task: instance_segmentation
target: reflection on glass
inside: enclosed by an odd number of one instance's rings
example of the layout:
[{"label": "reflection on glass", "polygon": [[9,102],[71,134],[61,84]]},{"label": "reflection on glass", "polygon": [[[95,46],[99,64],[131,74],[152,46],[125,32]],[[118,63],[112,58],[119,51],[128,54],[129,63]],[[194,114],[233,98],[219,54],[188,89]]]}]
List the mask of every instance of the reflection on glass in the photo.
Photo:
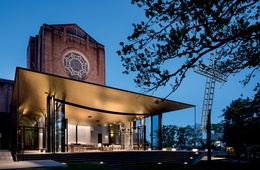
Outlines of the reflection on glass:
[{"label": "reflection on glass", "polygon": [[65,150],[65,118],[64,107],[65,107],[64,103],[60,102],[56,102],[55,113],[55,151],[58,152],[64,152]]},{"label": "reflection on glass", "polygon": [[152,119],[151,122],[152,120],[151,135],[151,139],[152,149],[155,150],[159,149],[159,132],[158,134],[159,130],[159,117],[158,115],[154,115],[153,117],[152,115]]}]

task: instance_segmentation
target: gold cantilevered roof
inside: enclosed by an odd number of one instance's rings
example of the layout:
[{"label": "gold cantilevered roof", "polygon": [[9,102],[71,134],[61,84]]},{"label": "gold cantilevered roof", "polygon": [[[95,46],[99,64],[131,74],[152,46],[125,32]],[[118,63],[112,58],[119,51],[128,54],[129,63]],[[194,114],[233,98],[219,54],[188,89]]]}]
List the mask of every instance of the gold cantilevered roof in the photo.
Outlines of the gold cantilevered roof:
[{"label": "gold cantilevered roof", "polygon": [[53,96],[56,100],[65,102],[65,116],[68,120],[69,124],[88,125],[92,126],[97,125],[103,125],[115,123],[126,123],[140,118],[167,112],[194,107],[193,105],[167,100],[163,100],[159,98],[141,94],[123,90],[95,84],[71,79],[49,74],[29,70],[22,68],[17,68],[16,71],[14,89],[11,105],[14,107],[18,108],[20,114],[29,115],[27,116],[38,118],[46,114],[47,110],[47,96]]}]

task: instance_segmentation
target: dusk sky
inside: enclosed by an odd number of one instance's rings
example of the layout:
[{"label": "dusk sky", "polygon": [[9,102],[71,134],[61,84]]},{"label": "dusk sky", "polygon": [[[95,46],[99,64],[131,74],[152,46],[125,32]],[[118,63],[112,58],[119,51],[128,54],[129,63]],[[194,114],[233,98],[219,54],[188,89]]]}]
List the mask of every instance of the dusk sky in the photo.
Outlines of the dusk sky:
[{"label": "dusk sky", "polygon": [[[5,79],[14,80],[15,71],[16,67],[21,67],[26,68],[26,55],[27,47],[30,36],[34,36],[38,34],[40,28],[44,23],[49,24],[70,24],[75,23],[97,41],[105,46],[106,68],[106,85],[108,86],[135,92],[140,92],[141,89],[137,88],[133,81],[134,73],[128,75],[124,75],[121,60],[115,51],[120,50],[119,43],[122,41],[127,43],[126,37],[131,34],[133,30],[132,23],[138,23],[144,19],[144,11],[135,5],[132,5],[130,0],[37,0],[1,0],[0,3],[0,60],[0,78]],[[190,70],[179,89],[168,97],[169,100],[172,100],[195,105],[197,109],[189,109],[163,114],[163,124],[167,125],[171,124],[180,126],[193,125],[195,121],[194,118],[194,110],[196,111],[196,122],[200,123],[206,78]],[[218,123],[223,119],[218,117],[223,113],[220,111],[230,104],[231,101],[237,99],[242,94],[244,98],[253,96],[253,89],[256,83],[259,82],[259,76],[254,79],[250,84],[245,87],[238,81],[242,80],[247,72],[245,71],[236,76],[229,76],[226,84],[216,83],[212,114],[212,123]],[[161,88],[151,95],[164,98],[171,90],[169,86]]]}]

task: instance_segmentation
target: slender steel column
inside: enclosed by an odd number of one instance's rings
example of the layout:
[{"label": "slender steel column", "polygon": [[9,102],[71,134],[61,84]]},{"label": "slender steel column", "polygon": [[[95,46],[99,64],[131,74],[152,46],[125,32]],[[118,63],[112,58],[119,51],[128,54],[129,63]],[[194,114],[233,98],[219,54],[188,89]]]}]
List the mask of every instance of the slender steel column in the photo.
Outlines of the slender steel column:
[{"label": "slender steel column", "polygon": [[55,123],[54,125],[55,115],[54,113],[55,109],[55,101],[53,96],[49,97],[48,95],[47,100],[47,152],[53,152],[54,154],[55,150]]},{"label": "slender steel column", "polygon": [[142,136],[142,141],[143,149],[146,150],[146,125],[145,118],[142,118],[141,121]]},{"label": "slender steel column", "polygon": [[68,140],[68,119],[65,119],[65,128],[66,140],[65,145],[67,145],[67,147],[66,151],[67,153],[69,148],[68,145],[69,147]]},{"label": "slender steel column", "polygon": [[132,149],[132,137],[133,139],[132,134],[132,122],[130,120],[129,124],[130,130],[129,128],[130,133],[129,138],[130,136],[129,141],[130,139],[129,143],[130,141],[130,146],[131,148],[129,149]]},{"label": "slender steel column", "polygon": [[151,116],[150,123],[151,125],[150,130],[151,128],[150,136],[151,146],[150,146],[153,151],[154,149],[154,144],[153,146],[154,142],[153,139],[154,141],[153,136],[154,138],[153,131],[153,116]]},{"label": "slender steel column", "polygon": [[51,125],[51,149],[52,147],[51,152],[55,153],[55,101],[54,96],[51,96],[51,100],[50,113],[51,123],[50,121]]},{"label": "slender steel column", "polygon": [[208,151],[207,155],[208,163],[208,169],[211,169],[211,110],[208,110],[208,114],[207,127],[207,147]]},{"label": "slender steel column", "polygon": [[65,135],[66,137],[65,133],[66,135],[65,131],[67,124],[66,126],[65,111],[65,103],[62,103],[62,107],[61,112],[62,110],[62,115],[61,120],[62,118],[61,122],[62,126],[60,127],[62,128],[61,131],[62,135],[61,140],[61,152],[65,152],[65,146],[66,144],[65,139],[66,141]]},{"label": "slender steel column", "polygon": [[78,142],[78,125],[76,125],[76,133],[75,131],[76,139],[76,145]]},{"label": "slender steel column", "polygon": [[147,146],[146,137],[146,125],[143,126],[144,140],[144,150],[147,150]]},{"label": "slender steel column", "polygon": [[46,123],[46,144],[47,152],[51,152],[51,146],[50,148],[51,143],[50,138],[51,140],[50,125],[50,98],[51,97],[47,96],[47,107],[45,108],[47,108],[46,112],[47,110]]},{"label": "slender steel column", "polygon": [[158,116],[158,137],[159,145],[158,143],[159,147],[158,145],[159,148],[157,149],[162,150],[162,114],[161,112]]}]

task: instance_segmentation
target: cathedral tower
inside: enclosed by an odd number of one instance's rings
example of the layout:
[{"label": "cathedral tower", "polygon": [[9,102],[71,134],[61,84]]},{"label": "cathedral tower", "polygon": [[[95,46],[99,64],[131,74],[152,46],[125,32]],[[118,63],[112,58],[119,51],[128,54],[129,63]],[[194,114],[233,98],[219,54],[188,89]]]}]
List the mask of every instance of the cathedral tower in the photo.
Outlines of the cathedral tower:
[{"label": "cathedral tower", "polygon": [[33,70],[50,74],[66,77],[97,84],[105,85],[105,57],[104,46],[96,41],[77,25],[75,24],[71,24],[51,25],[43,24],[40,29],[39,34],[34,37],[30,37],[28,46],[27,51],[27,68]]}]

